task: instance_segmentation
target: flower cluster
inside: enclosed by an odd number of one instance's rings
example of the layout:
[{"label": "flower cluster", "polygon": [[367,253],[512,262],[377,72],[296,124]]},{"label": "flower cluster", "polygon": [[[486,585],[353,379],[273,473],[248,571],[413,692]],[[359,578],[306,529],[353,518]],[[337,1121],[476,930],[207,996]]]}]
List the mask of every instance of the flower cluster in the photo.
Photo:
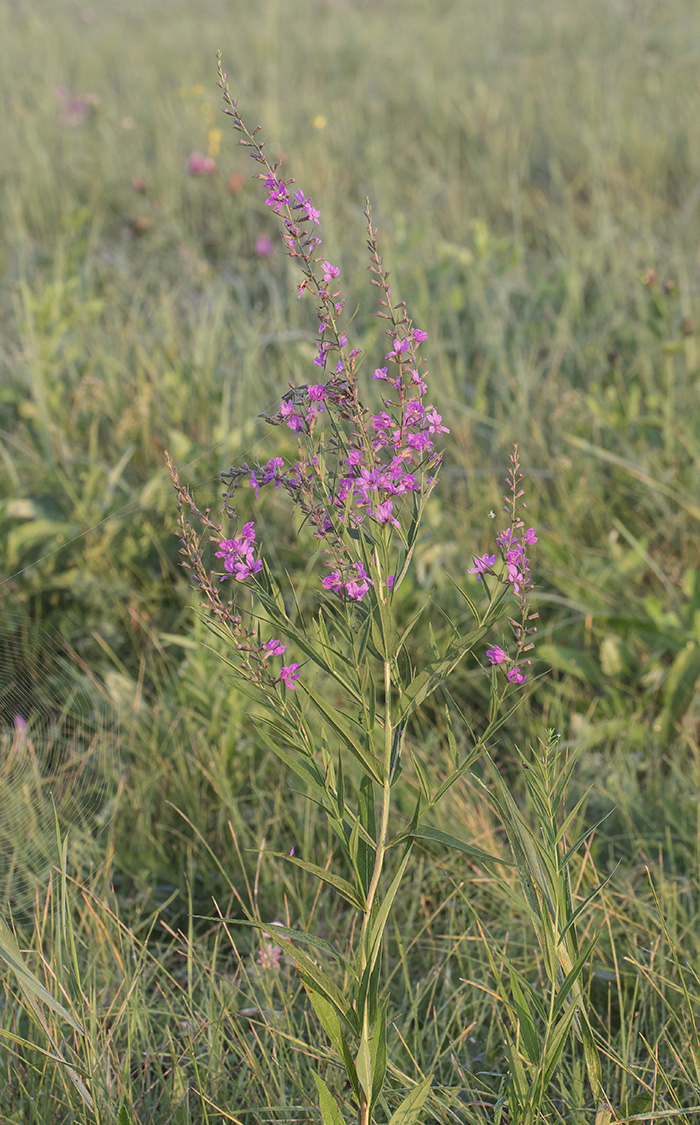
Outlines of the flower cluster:
[{"label": "flower cluster", "polygon": [[[269,206],[284,217],[285,241],[289,255],[300,259],[304,278],[297,292],[314,291],[319,300],[318,310],[320,345],[314,364],[324,367],[332,350],[339,354],[333,374],[324,381],[289,387],[276,414],[263,416],[273,425],[285,425],[299,438],[299,458],[287,466],[279,456],[262,465],[234,467],[221,476],[227,486],[226,505],[242,482],[254,487],[256,499],[263,485],[283,486],[330,556],[332,571],[323,581],[323,587],[348,601],[361,601],[374,585],[347,540],[364,521],[402,533],[398,507],[404,497],[426,498],[434,487],[442,458],[435,450],[436,441],[449,431],[434,406],[424,402],[427,372],[417,353],[428,333],[413,326],[401,307],[394,310],[367,209],[372,270],[385,294],[380,304],[388,309],[390,345],[383,367],[375,369],[374,379],[385,383],[393,397],[383,399],[383,409],[372,415],[359,400],[355,363],[360,349],[348,350],[346,336],[336,323],[344,304],[337,282],[340,270],[325,258],[313,258],[320,239],[308,232],[309,223],[318,223],[319,212],[302,192],[291,193],[291,180],[282,180],[271,166],[263,177]],[[255,148],[254,135],[249,135],[256,160],[261,158],[261,148]],[[330,424],[318,431],[325,415]],[[237,559],[226,564],[230,572]]]},{"label": "flower cluster", "polygon": [[[509,493],[504,498],[504,509],[510,517],[510,526],[496,536],[496,543],[500,549],[504,568],[500,576],[501,580],[510,586],[520,605],[520,619],[510,621],[516,643],[516,653],[512,659],[503,648],[496,646],[486,650],[486,657],[491,665],[512,664],[506,674],[508,681],[519,686],[527,681],[527,673],[523,672],[520,663],[528,665],[532,662],[529,658],[523,662],[521,657],[535,646],[528,638],[537,631],[533,623],[539,615],[530,612],[528,598],[532,585],[530,569],[526,548],[535,544],[538,540],[534,527],[526,528],[520,514],[525,505],[520,501],[524,491],[519,487],[522,479],[516,447],[511,457],[511,465],[508,476]],[[473,559],[474,565],[467,572],[476,575],[477,581],[482,581],[484,575],[494,574],[498,555],[486,553]]]},{"label": "flower cluster", "polygon": [[188,158],[187,167],[187,171],[190,175],[197,176],[210,176],[215,174],[217,170],[216,161],[211,155],[206,156],[199,152],[192,152]]},{"label": "flower cluster", "polygon": [[224,559],[224,569],[237,580],[241,582],[262,569],[262,560],[255,557],[255,544],[256,534],[253,522],[249,522],[244,525],[242,533],[233,539],[222,539],[219,545],[221,549],[215,553],[215,557]]},{"label": "flower cluster", "polygon": [[[307,439],[308,454],[287,467],[281,457],[251,468],[247,463],[224,474],[231,494],[240,483],[247,482],[259,497],[260,488],[267,484],[282,485],[331,554],[333,570],[323,581],[323,587],[350,601],[361,601],[372,585],[362,562],[352,557],[343,538],[343,528],[354,531],[367,519],[380,526],[386,525],[402,532],[395,505],[409,494],[427,495],[435,484],[441,456],[435,454],[435,439],[448,432],[434,406],[424,404],[425,382],[414,351],[428,337],[426,332],[411,328],[408,334],[394,335],[386,367],[375,372],[375,378],[388,382],[397,394],[397,400],[384,399],[384,410],[373,415],[363,410],[357,398],[356,383],[336,376],[323,383],[294,387],[285,395],[277,415],[267,419],[274,424],[284,423],[296,434]],[[311,440],[318,417],[331,411],[334,431],[330,441]],[[334,471],[324,477],[319,470],[319,453],[333,454]],[[387,374],[392,363],[397,374]]]},{"label": "flower cluster", "polygon": [[[221,622],[226,625],[239,654],[246,677],[252,683],[272,688],[282,683],[293,692],[296,688],[301,669],[297,662],[281,667],[278,674],[274,673],[271,662],[283,656],[287,647],[278,637],[262,642],[257,630],[244,624],[242,617],[234,612],[232,601],[223,601],[221,594],[221,583],[226,577],[211,571],[206,567],[204,543],[207,537],[220,547],[214,557],[223,558],[225,571],[241,582],[262,570],[262,560],[255,558],[255,531],[253,522],[245,524],[240,535],[232,539],[221,539],[221,526],[213,522],[208,509],[201,511],[189,491],[180,481],[177,470],[166,453],[166,459],[178,498],[181,551],[186,560],[182,565],[191,572],[193,583],[202,593],[204,606]],[[194,516],[202,526],[203,532],[197,533],[187,517],[186,509]]]}]

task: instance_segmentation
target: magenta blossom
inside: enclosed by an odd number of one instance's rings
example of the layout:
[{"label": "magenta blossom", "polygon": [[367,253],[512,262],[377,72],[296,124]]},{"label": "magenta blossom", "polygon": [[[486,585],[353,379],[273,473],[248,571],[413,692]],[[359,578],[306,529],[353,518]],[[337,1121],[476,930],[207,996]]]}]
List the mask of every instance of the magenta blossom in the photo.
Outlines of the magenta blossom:
[{"label": "magenta blossom", "polygon": [[270,944],[266,944],[259,950],[258,957],[258,962],[263,969],[275,969],[279,968],[282,951],[281,947]]},{"label": "magenta blossom", "polygon": [[468,573],[476,574],[478,582],[482,580],[482,575],[489,572],[496,561],[496,555],[490,555],[487,553],[480,557],[474,557],[474,567],[468,569]]},{"label": "magenta blossom", "polygon": [[288,666],[282,667],[280,671],[280,678],[290,690],[296,690],[297,685],[296,682],[300,676],[299,665],[298,663],[293,663]]},{"label": "magenta blossom", "polygon": [[263,234],[257,237],[255,244],[255,251],[258,256],[263,257],[271,255],[274,251],[274,245],[271,239]]},{"label": "magenta blossom", "polygon": [[242,581],[261,570],[263,561],[255,558],[255,531],[253,522],[245,524],[241,534],[237,538],[221,540],[219,545],[221,549],[215,553],[215,557],[224,559],[224,569],[237,580]]},{"label": "magenta blossom", "polygon": [[286,647],[279,639],[272,639],[265,644],[265,648],[268,653],[273,656],[277,656],[282,655],[285,651]]},{"label": "magenta blossom", "polygon": [[216,162],[212,157],[204,155],[198,152],[192,152],[189,157],[187,164],[187,172],[192,175],[213,175],[216,171]]},{"label": "magenta blossom", "polygon": [[512,684],[520,685],[526,682],[527,678],[527,674],[524,674],[518,666],[514,666],[507,674],[507,678]]},{"label": "magenta blossom", "polygon": [[503,663],[507,658],[506,652],[498,646],[494,646],[493,648],[486,650],[486,657],[492,665]]}]

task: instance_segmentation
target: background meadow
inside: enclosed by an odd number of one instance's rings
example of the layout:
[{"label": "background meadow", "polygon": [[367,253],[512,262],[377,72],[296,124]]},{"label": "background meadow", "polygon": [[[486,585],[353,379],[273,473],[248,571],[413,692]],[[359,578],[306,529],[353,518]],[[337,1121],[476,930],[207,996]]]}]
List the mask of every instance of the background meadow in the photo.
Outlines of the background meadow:
[{"label": "background meadow", "polygon": [[[259,420],[293,381],[308,382],[317,329],[246,157],[221,112],[214,56],[218,47],[245,120],[263,125],[268,148],[321,209],[324,250],[340,265],[358,339],[371,352],[382,344],[367,273],[363,205],[368,195],[395,291],[428,334],[432,394],[450,430],[441,485],[429,511],[404,612],[432,598],[435,627],[463,613],[452,584],[489,545],[513,442],[525,467],[529,522],[537,526],[538,679],[493,751],[528,817],[532,811],[517,754],[555,728],[565,748],[580,752],[568,800],[589,792],[574,831],[605,817],[574,863],[576,901],[611,876],[584,916],[584,931],[603,929],[585,976],[593,1020],[612,1057],[606,1079],[620,1114],[700,1120],[700,759],[696,686],[700,673],[700,446],[698,257],[700,237],[700,9],[689,0],[574,3],[570,0],[259,1],[122,0],[108,5],[17,1],[0,6],[0,704],[4,729],[0,829],[0,913],[14,923],[29,966],[85,1029],[72,1031],[51,1008],[37,1026],[8,970],[0,1003],[0,1120],[15,1123],[114,1121],[152,1123],[318,1121],[308,1056],[325,1060],[323,1040],[290,962],[271,963],[254,932],[222,922],[247,908],[334,939],[346,926],[342,904],[266,853],[290,850],[331,863],[334,845],[314,807],[293,791],[252,727],[179,565],[174,499],[162,452],[167,447],[201,503],[217,504],[221,468],[276,455],[288,439]],[[496,982],[506,954],[533,981],[544,972],[515,875],[429,850],[414,868],[388,944],[384,987],[401,1009],[390,1031],[390,1075],[397,1089],[434,1070],[425,1122],[497,1122],[507,1076]],[[99,711],[90,766],[60,797],[61,841],[35,757],[18,768],[12,754],[13,678],[37,738],[62,713]],[[505,857],[508,844],[479,788],[482,772],[453,793],[443,815],[453,832]],[[255,515],[268,559],[313,588],[312,563],[297,550],[287,517],[272,497]],[[563,1056],[542,1121],[594,1121],[581,1061],[573,1048]],[[450,688],[469,725],[483,728],[489,693],[477,665],[461,668]],[[413,730],[438,779],[446,769],[444,715],[438,705]],[[192,152],[213,159],[213,173],[187,171]],[[416,663],[431,649],[427,628],[416,643]]]}]

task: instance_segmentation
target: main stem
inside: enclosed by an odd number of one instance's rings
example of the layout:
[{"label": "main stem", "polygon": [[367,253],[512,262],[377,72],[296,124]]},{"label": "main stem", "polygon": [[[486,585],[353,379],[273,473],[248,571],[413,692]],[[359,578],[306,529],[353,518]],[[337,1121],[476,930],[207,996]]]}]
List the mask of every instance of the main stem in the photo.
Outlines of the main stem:
[{"label": "main stem", "polygon": [[[388,833],[391,798],[391,779],[390,775],[393,734],[391,714],[391,672],[389,659],[385,656],[384,663],[384,689],[385,697],[384,720],[384,781],[382,793],[382,803],[379,829],[376,840],[375,862],[366,897],[366,904],[360,940],[360,975],[364,974],[367,967],[370,952],[368,948],[369,929],[373,905],[383,869]],[[370,1104],[363,1094],[360,1105],[359,1125],[370,1125]],[[363,1014],[363,1025],[368,1023],[367,1008],[366,1004]],[[366,1027],[367,1035],[370,1028]]]}]

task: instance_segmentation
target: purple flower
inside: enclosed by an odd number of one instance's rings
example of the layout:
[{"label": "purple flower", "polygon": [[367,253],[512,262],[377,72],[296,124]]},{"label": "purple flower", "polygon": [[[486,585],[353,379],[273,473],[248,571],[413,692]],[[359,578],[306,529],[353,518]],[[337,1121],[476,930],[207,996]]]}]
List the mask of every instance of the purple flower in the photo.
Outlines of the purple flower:
[{"label": "purple flower", "polygon": [[534,528],[530,528],[525,531],[523,539],[526,544],[531,545],[538,541]]},{"label": "purple flower", "polygon": [[415,329],[413,332],[413,337],[417,343],[421,343],[428,339],[428,335],[424,330]]},{"label": "purple flower", "polygon": [[339,594],[344,588],[342,580],[338,571],[334,569],[331,574],[323,578],[322,583],[323,588]]},{"label": "purple flower", "polygon": [[255,558],[255,531],[253,522],[249,522],[244,527],[240,535],[236,538],[221,540],[219,544],[221,549],[215,553],[215,557],[224,559],[224,569],[237,580],[242,581],[261,570],[263,561]]},{"label": "purple flower", "polygon": [[260,235],[256,240],[255,245],[256,254],[261,257],[265,257],[271,255],[274,251],[274,245],[270,238],[264,235]]},{"label": "purple flower", "polygon": [[428,433],[450,433],[449,429],[441,424],[442,422],[442,417],[437,412],[434,407],[430,407],[426,415],[426,419],[428,423]]},{"label": "purple flower", "polygon": [[192,175],[213,175],[216,171],[216,162],[212,157],[204,155],[198,152],[192,152],[188,158],[187,167],[187,172]]},{"label": "purple flower", "polygon": [[283,402],[280,408],[280,416],[284,418],[288,427],[297,433],[303,428],[303,417],[294,411],[293,403],[289,402]]},{"label": "purple flower", "polygon": [[392,514],[393,508],[393,502],[390,500],[386,500],[375,508],[371,513],[374,519],[383,524],[390,523],[397,528],[401,528],[399,522]]},{"label": "purple flower", "polygon": [[395,359],[409,349],[409,339],[400,340],[397,336],[393,341],[393,351],[387,354],[385,358],[390,359]]},{"label": "purple flower", "polygon": [[282,655],[285,651],[286,647],[279,639],[272,639],[265,644],[265,648],[269,654],[269,655],[276,656]]},{"label": "purple flower", "polygon": [[492,665],[503,663],[507,658],[507,654],[503,649],[497,646],[495,646],[491,649],[486,650],[486,657]]},{"label": "purple flower", "polygon": [[288,666],[282,667],[280,671],[280,678],[290,690],[296,690],[296,681],[300,675],[298,663],[293,663]]},{"label": "purple flower", "polygon": [[496,555],[488,555],[487,553],[480,557],[474,557],[474,567],[468,569],[468,573],[476,574],[478,582],[482,580],[482,575],[490,571],[496,560]]},{"label": "purple flower", "polygon": [[74,98],[64,84],[55,85],[55,94],[61,103],[60,124],[72,127],[77,127],[85,123],[90,115],[91,108],[100,101],[96,94],[89,94],[84,97],[78,96]]},{"label": "purple flower", "polygon": [[[235,579],[239,581],[243,581],[255,573],[258,573],[262,567],[262,561],[259,559],[255,560],[250,556],[245,557],[247,558],[236,561],[234,566],[233,573]],[[227,559],[225,563],[226,569],[230,569]]]},{"label": "purple flower", "polygon": [[507,679],[512,683],[518,685],[525,683],[527,679],[527,675],[523,673],[519,667],[515,665],[507,674]]},{"label": "purple flower", "polygon": [[280,958],[282,951],[281,947],[270,944],[266,944],[260,950],[258,954],[258,962],[263,969],[275,969],[279,968]]}]

